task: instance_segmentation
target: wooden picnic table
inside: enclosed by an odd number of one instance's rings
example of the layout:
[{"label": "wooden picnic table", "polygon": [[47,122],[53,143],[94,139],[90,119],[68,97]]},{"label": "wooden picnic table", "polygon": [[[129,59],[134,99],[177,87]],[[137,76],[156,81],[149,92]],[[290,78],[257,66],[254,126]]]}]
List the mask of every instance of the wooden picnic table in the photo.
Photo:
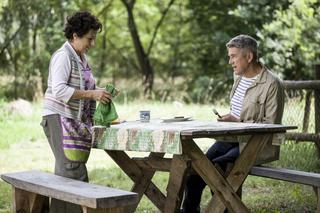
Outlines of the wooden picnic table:
[{"label": "wooden picnic table", "polygon": [[[101,127],[94,127],[93,141],[93,147],[105,150],[108,154],[129,177],[133,180],[134,184],[131,190],[139,194],[140,201],[144,193],[161,212],[177,212],[181,204],[186,179],[191,168],[200,175],[214,193],[214,195],[205,212],[223,212],[226,208],[231,212],[250,212],[236,192],[245,180],[264,146],[275,133],[284,133],[290,129],[294,129],[297,127],[271,124],[239,123],[231,122],[200,121],[198,120],[179,122],[174,122],[166,123],[159,119],[145,123],[138,121],[132,121],[110,126],[109,128]],[[240,135],[252,135],[235,163],[228,176],[224,177],[214,165],[208,159],[193,139],[200,138],[215,138],[219,136],[238,136]],[[151,181],[156,171],[166,171],[170,173],[168,182],[166,195],[164,195],[156,185]],[[149,157],[139,158],[130,157],[125,151],[150,152]],[[171,158],[163,157],[168,153],[173,154]],[[131,207],[131,212],[135,210],[138,204]]]}]

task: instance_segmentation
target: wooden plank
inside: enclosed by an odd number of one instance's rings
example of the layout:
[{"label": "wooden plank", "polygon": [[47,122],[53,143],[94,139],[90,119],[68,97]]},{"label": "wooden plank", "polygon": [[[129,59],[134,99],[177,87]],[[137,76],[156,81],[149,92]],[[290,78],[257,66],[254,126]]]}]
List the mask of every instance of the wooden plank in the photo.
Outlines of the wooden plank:
[{"label": "wooden plank", "polygon": [[1,178],[15,187],[26,191],[42,195],[48,197],[50,197],[69,202],[92,208],[110,208],[130,205],[137,202],[137,194],[135,193],[121,190],[88,183],[67,178],[51,174],[38,171],[30,171],[26,172],[21,172],[5,174],[1,174]]},{"label": "wooden plank", "polygon": [[191,128],[187,130],[182,130],[180,134],[184,137],[191,138],[215,137],[220,136],[244,135],[258,134],[277,133],[285,133],[287,129],[288,130],[298,128],[295,126],[290,126],[271,124],[259,124],[261,125],[254,124],[250,124],[244,123],[246,124],[242,123],[237,124],[239,125],[233,124],[235,126],[230,126],[230,122],[218,122],[222,124],[217,128],[213,128],[211,129],[208,125],[208,127],[193,129]]},{"label": "wooden plank", "polygon": [[172,161],[169,180],[168,182],[167,193],[167,198],[164,211],[166,213],[170,213],[170,212],[174,213],[179,211],[182,200],[184,189],[184,184],[186,180],[187,169],[190,168],[190,159],[186,158],[186,156],[182,155],[174,155]]},{"label": "wooden plank", "polygon": [[82,207],[82,209],[83,213],[126,213],[126,212],[124,208],[124,207],[113,208],[103,209],[94,209],[86,207]]},{"label": "wooden plank", "polygon": [[320,87],[320,80],[308,80],[302,81],[304,80],[298,81],[291,81],[285,80],[283,82],[285,89],[315,89],[319,89]]},{"label": "wooden plank", "polygon": [[320,187],[320,174],[318,173],[307,172],[301,171],[293,170],[282,168],[277,168],[258,166],[256,166],[251,169],[250,173],[251,175],[263,177],[275,179],[297,183],[313,186]]},{"label": "wooden plank", "polygon": [[[132,191],[138,193],[139,195],[139,203],[142,197],[148,188],[155,173],[155,171],[145,170],[142,169],[140,178],[134,182],[134,184],[132,188]],[[166,154],[162,153],[150,153],[149,157],[147,158],[151,159],[156,158],[160,158],[164,156]],[[131,207],[134,211],[137,208],[138,204],[138,202],[136,205]]]},{"label": "wooden plank", "polygon": [[183,140],[182,143],[183,151],[187,156],[191,158],[192,162],[192,166],[195,170],[203,179],[207,184],[215,193],[215,195],[219,197],[225,206],[227,206],[228,210],[232,212],[236,212],[240,213],[245,212],[250,212],[247,208],[243,203],[229,184],[214,166],[203,153],[193,140]]},{"label": "wooden plank", "polygon": [[15,188],[13,185],[12,189],[13,195],[13,212],[26,212],[39,213],[47,211],[49,211],[49,198],[44,196],[33,193],[21,189]]},{"label": "wooden plank", "polygon": [[293,133],[286,133],[285,136],[286,140],[304,141],[314,141],[312,142],[320,141],[320,134],[308,133],[299,133],[295,132]]},{"label": "wooden plank", "polygon": [[[227,178],[227,181],[230,185],[235,192],[239,189],[246,178],[250,170],[256,161],[259,154],[263,149],[265,145],[268,141],[272,135],[253,135],[250,139],[244,149],[240,154],[235,163],[230,173]],[[225,209],[225,206],[220,196],[215,193],[208,206],[205,212],[219,212],[223,213]],[[214,211],[210,210],[214,207]]]},{"label": "wooden plank", "polygon": [[132,158],[138,165],[139,167],[144,169],[145,170],[149,170],[153,171],[153,170],[166,172],[170,172],[171,164],[171,159],[167,158],[151,158],[153,159],[147,158]]},{"label": "wooden plank", "polygon": [[303,124],[302,131],[303,133],[307,133],[308,132],[309,124],[310,113],[311,99],[311,91],[309,91],[311,90],[307,91],[305,98],[305,104],[303,120]]},{"label": "wooden plank", "polygon": [[[123,151],[117,151],[105,150],[108,154],[118,165],[134,182],[138,182],[142,174],[142,171],[135,161],[134,161]],[[146,191],[145,192],[146,195],[154,204],[160,211],[163,211],[165,205],[165,201],[166,197],[165,196],[158,188],[153,182],[150,182],[148,187]]]}]

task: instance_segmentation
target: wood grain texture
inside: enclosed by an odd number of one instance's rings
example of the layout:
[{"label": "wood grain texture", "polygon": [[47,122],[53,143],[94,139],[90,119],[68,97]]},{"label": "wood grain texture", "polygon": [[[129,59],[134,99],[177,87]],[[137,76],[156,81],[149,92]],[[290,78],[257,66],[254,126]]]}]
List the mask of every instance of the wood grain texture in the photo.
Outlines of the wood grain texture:
[{"label": "wood grain texture", "polygon": [[[105,150],[108,154],[117,164],[134,182],[138,182],[142,175],[143,171],[134,160],[133,160],[123,151],[113,151]],[[150,181],[150,182],[147,189],[146,188],[145,194],[154,204],[160,211],[164,211],[165,201],[166,197],[152,181]]]},{"label": "wood grain texture", "polygon": [[12,185],[16,188],[33,193],[42,195],[48,197],[50,197],[88,207],[96,209],[97,208],[110,208],[130,205],[136,203],[138,198],[136,193],[121,190],[88,183],[75,180],[51,174],[38,171],[29,171],[25,172],[20,172],[16,173],[2,174],[1,178]]},{"label": "wood grain texture", "polygon": [[103,209],[94,209],[86,207],[82,207],[82,209],[83,213],[128,213],[126,212],[124,207],[113,208]]},{"label": "wood grain texture", "polygon": [[191,163],[190,161],[186,156],[182,155],[174,155],[172,160],[170,174],[167,190],[167,197],[164,212],[167,213],[173,212],[171,213],[179,212],[180,207],[182,200],[184,189],[184,187],[186,180],[188,168],[190,168]]},{"label": "wood grain texture", "polygon": [[146,170],[150,170],[152,171],[156,170],[157,171],[170,172],[171,164],[172,159],[166,158],[152,158],[154,159],[146,158],[133,158],[133,159],[139,166],[140,167]]},{"label": "wood grain texture", "polygon": [[[148,188],[151,181],[155,173],[155,170],[151,171],[149,170],[145,170],[141,169],[141,176],[135,181],[131,191],[135,192],[139,194],[139,203],[142,198],[142,197]],[[164,153],[150,153],[149,157],[148,157],[149,159],[158,158],[162,158],[164,155]],[[134,206],[132,206],[132,209],[136,209],[138,205],[138,203]]]},{"label": "wood grain texture", "polygon": [[[270,135],[253,135],[250,139],[244,149],[240,154],[236,161],[227,178],[227,181],[230,185],[233,191],[237,191],[239,189],[246,178],[250,170],[254,164],[259,154],[263,149],[263,148],[270,138]],[[216,192],[210,202],[205,212],[216,212],[223,213],[226,206],[220,196]]]},{"label": "wood grain texture", "polygon": [[13,212],[19,212],[26,211],[31,213],[37,213],[48,212],[49,208],[49,198],[44,196],[33,193],[20,189],[13,187],[12,186],[13,198]]},{"label": "wood grain texture", "polygon": [[251,169],[250,174],[256,176],[264,177],[268,178],[281,180],[290,182],[303,184],[313,186],[320,187],[320,174],[318,173],[307,172],[301,171],[293,170],[282,168],[277,168],[258,166],[256,166]]},{"label": "wood grain texture", "polygon": [[230,185],[214,166],[202,152],[198,146],[197,146],[193,140],[184,140],[182,144],[185,154],[191,158],[192,162],[192,166],[196,172],[200,175],[207,184],[214,192],[216,197],[217,195],[222,203],[227,207],[230,212],[246,213],[250,211],[247,208],[240,199]]}]

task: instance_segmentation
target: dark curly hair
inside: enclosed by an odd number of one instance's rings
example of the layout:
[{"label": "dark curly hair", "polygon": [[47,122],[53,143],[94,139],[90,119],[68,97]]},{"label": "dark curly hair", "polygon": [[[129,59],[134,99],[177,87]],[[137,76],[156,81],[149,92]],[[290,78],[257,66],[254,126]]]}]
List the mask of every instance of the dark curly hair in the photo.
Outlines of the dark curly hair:
[{"label": "dark curly hair", "polygon": [[64,30],[64,34],[67,39],[71,40],[73,37],[73,33],[75,33],[80,37],[84,36],[87,33],[91,30],[99,31],[100,32],[102,28],[102,24],[100,23],[98,19],[89,12],[85,11],[75,12],[72,16],[68,16],[66,22]]}]

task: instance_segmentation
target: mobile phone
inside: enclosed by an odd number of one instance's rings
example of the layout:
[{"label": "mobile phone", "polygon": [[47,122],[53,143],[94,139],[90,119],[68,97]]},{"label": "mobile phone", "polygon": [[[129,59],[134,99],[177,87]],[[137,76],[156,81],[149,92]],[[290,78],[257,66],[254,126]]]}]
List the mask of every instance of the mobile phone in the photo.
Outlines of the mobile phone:
[{"label": "mobile phone", "polygon": [[213,108],[213,113],[219,117],[219,118],[223,118],[222,117],[215,108],[214,110]]}]

